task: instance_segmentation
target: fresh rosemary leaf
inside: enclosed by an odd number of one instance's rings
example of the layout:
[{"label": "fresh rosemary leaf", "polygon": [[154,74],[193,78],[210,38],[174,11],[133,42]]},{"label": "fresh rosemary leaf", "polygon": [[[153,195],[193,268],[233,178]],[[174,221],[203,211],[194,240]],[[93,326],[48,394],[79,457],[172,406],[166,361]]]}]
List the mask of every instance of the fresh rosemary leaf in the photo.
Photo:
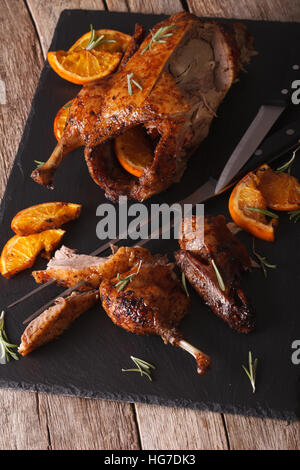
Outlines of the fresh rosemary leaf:
[{"label": "fresh rosemary leaf", "polygon": [[267,216],[274,218],[278,218],[280,217],[276,214],[272,212],[267,210],[254,207],[246,207],[246,209],[251,211],[261,213]]},{"label": "fresh rosemary leaf", "polygon": [[86,50],[91,50],[95,48],[104,42],[117,42],[114,40],[105,40],[104,37],[105,37],[104,35],[100,35],[99,37],[95,39],[95,31],[92,24],[91,26],[90,24],[91,34],[91,35],[88,43],[86,47]]},{"label": "fresh rosemary leaf", "polygon": [[128,92],[131,97],[133,94],[132,87],[132,83],[141,90],[143,89],[141,85],[135,80],[132,78],[134,74],[132,73],[128,74],[127,74]]},{"label": "fresh rosemary leaf", "polygon": [[127,284],[131,282],[134,276],[135,276],[139,273],[142,262],[142,260],[140,260],[138,267],[137,272],[131,274],[123,278],[120,277],[120,273],[117,274],[117,276],[118,282],[113,286],[118,288],[117,291],[119,292],[124,289],[127,285]]},{"label": "fresh rosemary leaf", "polygon": [[186,283],[186,278],[184,273],[182,271],[182,285],[185,292],[187,296],[188,298],[189,296],[189,294]]},{"label": "fresh rosemary leaf", "polygon": [[145,377],[146,375],[151,382],[152,380],[150,369],[153,369],[157,368],[153,365],[141,359],[131,356],[130,355],[131,359],[137,367],[136,369],[122,369],[122,372],[137,372],[141,374],[141,376],[145,375]]},{"label": "fresh rosemary leaf", "polygon": [[220,287],[223,292],[224,292],[226,288],[225,289],[225,285],[221,275],[216,265],[214,260],[212,258],[212,264],[216,273],[216,274],[218,281]]},{"label": "fresh rosemary leaf", "polygon": [[300,210],[294,210],[296,211],[292,211],[288,212],[289,215],[289,219],[295,223],[297,223],[300,219]]},{"label": "fresh rosemary leaf", "polygon": [[164,43],[167,41],[163,38],[165,38],[169,37],[173,35],[171,32],[167,33],[168,30],[175,28],[177,28],[177,25],[171,25],[163,27],[162,27],[158,29],[149,42],[141,52],[141,56],[142,55],[149,49],[151,52],[153,43],[157,42]]},{"label": "fresh rosemary leaf", "polygon": [[249,369],[246,368],[246,366],[242,365],[243,370],[244,370],[248,377],[250,381],[252,388],[254,394],[256,390],[256,373],[258,361],[257,357],[254,362],[255,363],[253,363],[251,350],[250,352],[249,350],[248,361],[249,365]]},{"label": "fresh rosemary leaf", "polygon": [[289,174],[291,171],[291,167],[294,161],[296,156],[296,152],[299,150],[300,146],[298,146],[294,151],[290,160],[289,160],[281,166],[276,169],[276,172],[280,173],[283,172],[287,171]]},{"label": "fresh rosemary leaf", "polygon": [[44,161],[40,161],[34,160],[34,162],[36,165],[36,169],[37,169],[41,168],[44,164],[45,163]]},{"label": "fresh rosemary leaf", "polygon": [[68,107],[72,107],[71,106],[73,102],[74,101],[70,101],[70,102],[65,104],[63,107],[65,109],[70,108]]},{"label": "fresh rosemary leaf", "polygon": [[255,243],[253,238],[253,245],[252,249],[253,253],[258,260],[260,264],[261,270],[262,268],[265,277],[267,277],[267,268],[276,269],[277,267],[277,265],[271,264],[265,259],[267,258],[260,255],[260,254],[256,252],[255,247]]},{"label": "fresh rosemary leaf", "polygon": [[13,358],[15,360],[19,360],[19,356],[13,351],[14,348],[18,348],[18,346],[9,342],[8,339],[7,335],[5,331],[4,316],[5,314],[3,310],[0,316],[0,364],[5,364],[10,361],[10,358]]}]

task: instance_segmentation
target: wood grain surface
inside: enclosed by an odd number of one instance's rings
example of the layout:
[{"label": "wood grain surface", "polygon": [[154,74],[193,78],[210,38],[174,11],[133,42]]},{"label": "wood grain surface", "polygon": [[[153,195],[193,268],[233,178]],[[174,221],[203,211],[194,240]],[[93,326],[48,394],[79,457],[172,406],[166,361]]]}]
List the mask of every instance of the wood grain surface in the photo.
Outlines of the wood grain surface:
[{"label": "wood grain surface", "polygon": [[[0,394],[1,407],[0,420],[0,449],[191,449],[300,449],[300,424],[239,416],[180,409],[83,399],[1,389]],[[0,160],[0,195],[2,196],[10,168],[17,150],[38,78],[56,24],[61,11],[66,8],[105,9],[112,11],[125,11],[155,13],[172,13],[188,8],[197,15],[288,21],[300,21],[300,0],[190,0],[122,0],[0,0],[1,17],[0,68],[0,132],[2,137]],[[13,31],[14,41],[10,40]]]}]

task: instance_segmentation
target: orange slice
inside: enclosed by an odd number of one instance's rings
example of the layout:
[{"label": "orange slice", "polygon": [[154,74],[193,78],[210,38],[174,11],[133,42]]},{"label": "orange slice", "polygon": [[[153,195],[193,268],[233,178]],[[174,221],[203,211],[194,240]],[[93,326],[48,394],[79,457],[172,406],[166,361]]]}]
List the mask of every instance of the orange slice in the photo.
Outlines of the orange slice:
[{"label": "orange slice", "polygon": [[[91,31],[85,34],[75,42],[75,44],[67,51],[62,50],[49,52],[47,56],[50,65],[59,76],[75,84],[87,84],[104,77],[108,75],[114,71],[120,62],[122,55],[130,41],[130,36],[117,31],[104,29],[95,31],[92,28]],[[93,44],[90,43],[93,39]]]},{"label": "orange slice", "polygon": [[267,204],[260,190],[258,189],[259,179],[255,172],[250,172],[234,187],[229,200],[229,211],[233,220],[238,226],[247,231],[256,237],[268,241],[274,241],[275,237],[274,228],[277,226],[278,222],[276,218],[269,219],[266,215],[260,212],[256,212],[248,208],[253,208],[265,211],[267,210]]},{"label": "orange slice", "polygon": [[0,272],[4,277],[9,278],[23,270],[32,267],[37,256],[41,251],[45,251],[45,255],[49,256],[51,251],[59,244],[65,232],[64,230],[58,229],[56,230],[47,230],[40,233],[24,236],[15,235],[7,242],[2,251],[0,261]]},{"label": "orange slice", "polygon": [[274,171],[267,165],[263,165],[256,173],[259,180],[258,188],[261,192],[269,208],[280,211],[293,211],[300,208],[300,185],[299,181],[288,173],[279,173]]},{"label": "orange slice", "polygon": [[56,116],[54,120],[54,132],[55,136],[58,141],[61,139],[62,135],[68,119],[71,105],[73,100],[69,100],[65,105],[61,107]]},{"label": "orange slice", "polygon": [[59,202],[49,202],[32,206],[21,211],[12,219],[11,226],[12,230],[17,234],[22,236],[40,232],[54,228],[57,228],[66,223],[79,217],[82,206],[79,204]]},{"label": "orange slice", "polygon": [[140,177],[146,167],[151,165],[154,158],[154,154],[150,140],[147,136],[145,131],[140,127],[136,127],[115,138],[115,152],[118,159],[123,168],[131,174],[135,176]]}]

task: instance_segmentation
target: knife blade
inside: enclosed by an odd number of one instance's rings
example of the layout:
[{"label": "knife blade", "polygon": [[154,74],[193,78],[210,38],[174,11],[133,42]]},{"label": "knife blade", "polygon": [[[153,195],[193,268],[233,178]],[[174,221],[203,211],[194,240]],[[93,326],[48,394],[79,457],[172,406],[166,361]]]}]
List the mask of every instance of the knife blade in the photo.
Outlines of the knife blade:
[{"label": "knife blade", "polygon": [[291,96],[292,84],[299,76],[299,67],[295,61],[297,57],[295,47],[291,47],[289,64],[281,88],[269,91],[270,97],[259,109],[254,119],[240,141],[230,157],[221,174],[217,183],[215,191],[216,194],[222,190],[232,179],[239,171],[253,154],[284,110],[291,104]]}]

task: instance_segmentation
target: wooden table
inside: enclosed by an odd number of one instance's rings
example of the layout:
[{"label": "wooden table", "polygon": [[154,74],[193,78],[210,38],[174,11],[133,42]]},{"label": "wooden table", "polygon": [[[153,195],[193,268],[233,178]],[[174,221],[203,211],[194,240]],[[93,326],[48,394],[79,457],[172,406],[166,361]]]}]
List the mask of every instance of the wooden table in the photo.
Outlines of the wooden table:
[{"label": "wooden table", "polygon": [[[55,396],[36,393],[7,390],[0,390],[1,411],[0,416],[0,449],[156,449],[300,449],[300,424],[224,414],[154,406]],[[3,195],[8,174],[17,150],[32,99],[55,25],[62,10],[68,8],[76,8],[154,13],[173,13],[186,8],[200,16],[213,16],[288,21],[300,21],[300,0],[208,0],[79,0],[0,0],[1,16],[0,67],[0,133],[2,137],[0,163],[0,190]]]}]

